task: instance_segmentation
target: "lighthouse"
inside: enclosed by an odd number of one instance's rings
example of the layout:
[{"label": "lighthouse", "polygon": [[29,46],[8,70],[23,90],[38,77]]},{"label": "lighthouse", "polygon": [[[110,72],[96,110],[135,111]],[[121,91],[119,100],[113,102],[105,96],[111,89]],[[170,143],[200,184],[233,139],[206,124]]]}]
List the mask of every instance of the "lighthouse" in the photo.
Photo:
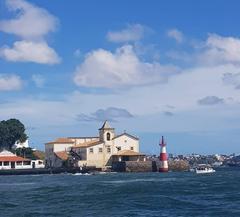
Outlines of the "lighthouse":
[{"label": "lighthouse", "polygon": [[164,141],[164,137],[162,135],[162,140],[160,144],[160,147],[161,149],[159,158],[160,160],[159,172],[168,172],[168,163],[167,158],[166,145]]}]

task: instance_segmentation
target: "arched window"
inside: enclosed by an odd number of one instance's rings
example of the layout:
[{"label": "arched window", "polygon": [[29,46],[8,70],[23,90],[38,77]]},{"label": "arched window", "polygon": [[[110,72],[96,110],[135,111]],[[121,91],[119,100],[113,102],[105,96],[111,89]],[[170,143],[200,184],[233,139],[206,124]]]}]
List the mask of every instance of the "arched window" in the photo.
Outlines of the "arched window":
[{"label": "arched window", "polygon": [[111,134],[109,133],[107,133],[107,141],[110,141],[111,137]]}]

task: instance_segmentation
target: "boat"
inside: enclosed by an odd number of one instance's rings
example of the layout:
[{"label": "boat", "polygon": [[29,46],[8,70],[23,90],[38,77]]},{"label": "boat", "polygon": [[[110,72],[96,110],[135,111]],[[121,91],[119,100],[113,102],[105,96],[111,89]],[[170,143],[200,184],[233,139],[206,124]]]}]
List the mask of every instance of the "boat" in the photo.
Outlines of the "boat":
[{"label": "boat", "polygon": [[203,164],[200,165],[197,165],[199,166],[195,168],[195,172],[198,174],[204,174],[217,172],[209,165]]}]

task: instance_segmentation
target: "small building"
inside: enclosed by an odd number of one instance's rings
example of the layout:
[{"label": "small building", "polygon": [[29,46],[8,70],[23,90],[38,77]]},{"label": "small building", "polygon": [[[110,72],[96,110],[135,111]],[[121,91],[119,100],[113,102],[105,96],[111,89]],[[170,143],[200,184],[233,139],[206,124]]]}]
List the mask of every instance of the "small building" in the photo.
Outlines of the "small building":
[{"label": "small building", "polygon": [[66,138],[59,138],[55,140],[56,141],[46,143],[45,146],[45,164],[47,168],[56,167],[61,167],[64,165],[64,161],[66,160],[62,153],[64,152],[67,153],[70,149],[71,147],[75,145],[75,143],[73,140]]},{"label": "small building", "polygon": [[6,150],[2,150],[4,151],[0,152],[0,170],[17,169],[30,169],[32,168],[31,161],[30,159],[23,158],[16,155],[11,152],[10,152]]},{"label": "small building", "polygon": [[33,152],[33,158],[31,158],[32,160],[32,168],[37,168],[35,169],[41,168],[45,168],[44,161],[45,163],[45,153],[43,151],[35,150]]},{"label": "small building", "polygon": [[74,166],[81,167],[93,167],[101,169],[105,169],[111,167],[113,160],[118,160],[120,159],[125,160],[144,161],[144,155],[139,153],[139,139],[136,137],[125,132],[119,135],[115,135],[115,129],[111,127],[106,120],[99,130],[99,136],[91,137],[76,137],[60,138],[52,142],[45,143],[46,165],[48,167],[58,167],[62,166],[66,160],[66,154],[68,155],[68,159]]}]

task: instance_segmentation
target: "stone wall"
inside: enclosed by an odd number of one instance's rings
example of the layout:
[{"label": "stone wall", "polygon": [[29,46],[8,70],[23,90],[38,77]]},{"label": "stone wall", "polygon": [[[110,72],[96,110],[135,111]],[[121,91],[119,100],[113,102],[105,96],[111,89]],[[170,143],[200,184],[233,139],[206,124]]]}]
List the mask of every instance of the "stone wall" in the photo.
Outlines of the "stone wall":
[{"label": "stone wall", "polygon": [[[138,161],[140,162],[134,161],[124,161],[122,162],[114,162],[112,165],[112,169],[113,171],[122,172],[155,172],[159,171],[160,162],[158,161]],[[169,163],[169,170],[172,171],[188,171],[189,169],[189,163],[186,161],[182,160],[176,161],[171,161],[171,160],[167,163]]]},{"label": "stone wall", "polygon": [[189,171],[190,167],[189,163],[187,163],[189,162],[184,160],[172,161],[171,160],[167,163],[169,163],[169,170],[174,171]]},{"label": "stone wall", "polygon": [[113,171],[122,172],[152,172],[154,167],[154,162],[152,161],[127,161],[123,162],[114,162],[112,165],[112,167]]}]

